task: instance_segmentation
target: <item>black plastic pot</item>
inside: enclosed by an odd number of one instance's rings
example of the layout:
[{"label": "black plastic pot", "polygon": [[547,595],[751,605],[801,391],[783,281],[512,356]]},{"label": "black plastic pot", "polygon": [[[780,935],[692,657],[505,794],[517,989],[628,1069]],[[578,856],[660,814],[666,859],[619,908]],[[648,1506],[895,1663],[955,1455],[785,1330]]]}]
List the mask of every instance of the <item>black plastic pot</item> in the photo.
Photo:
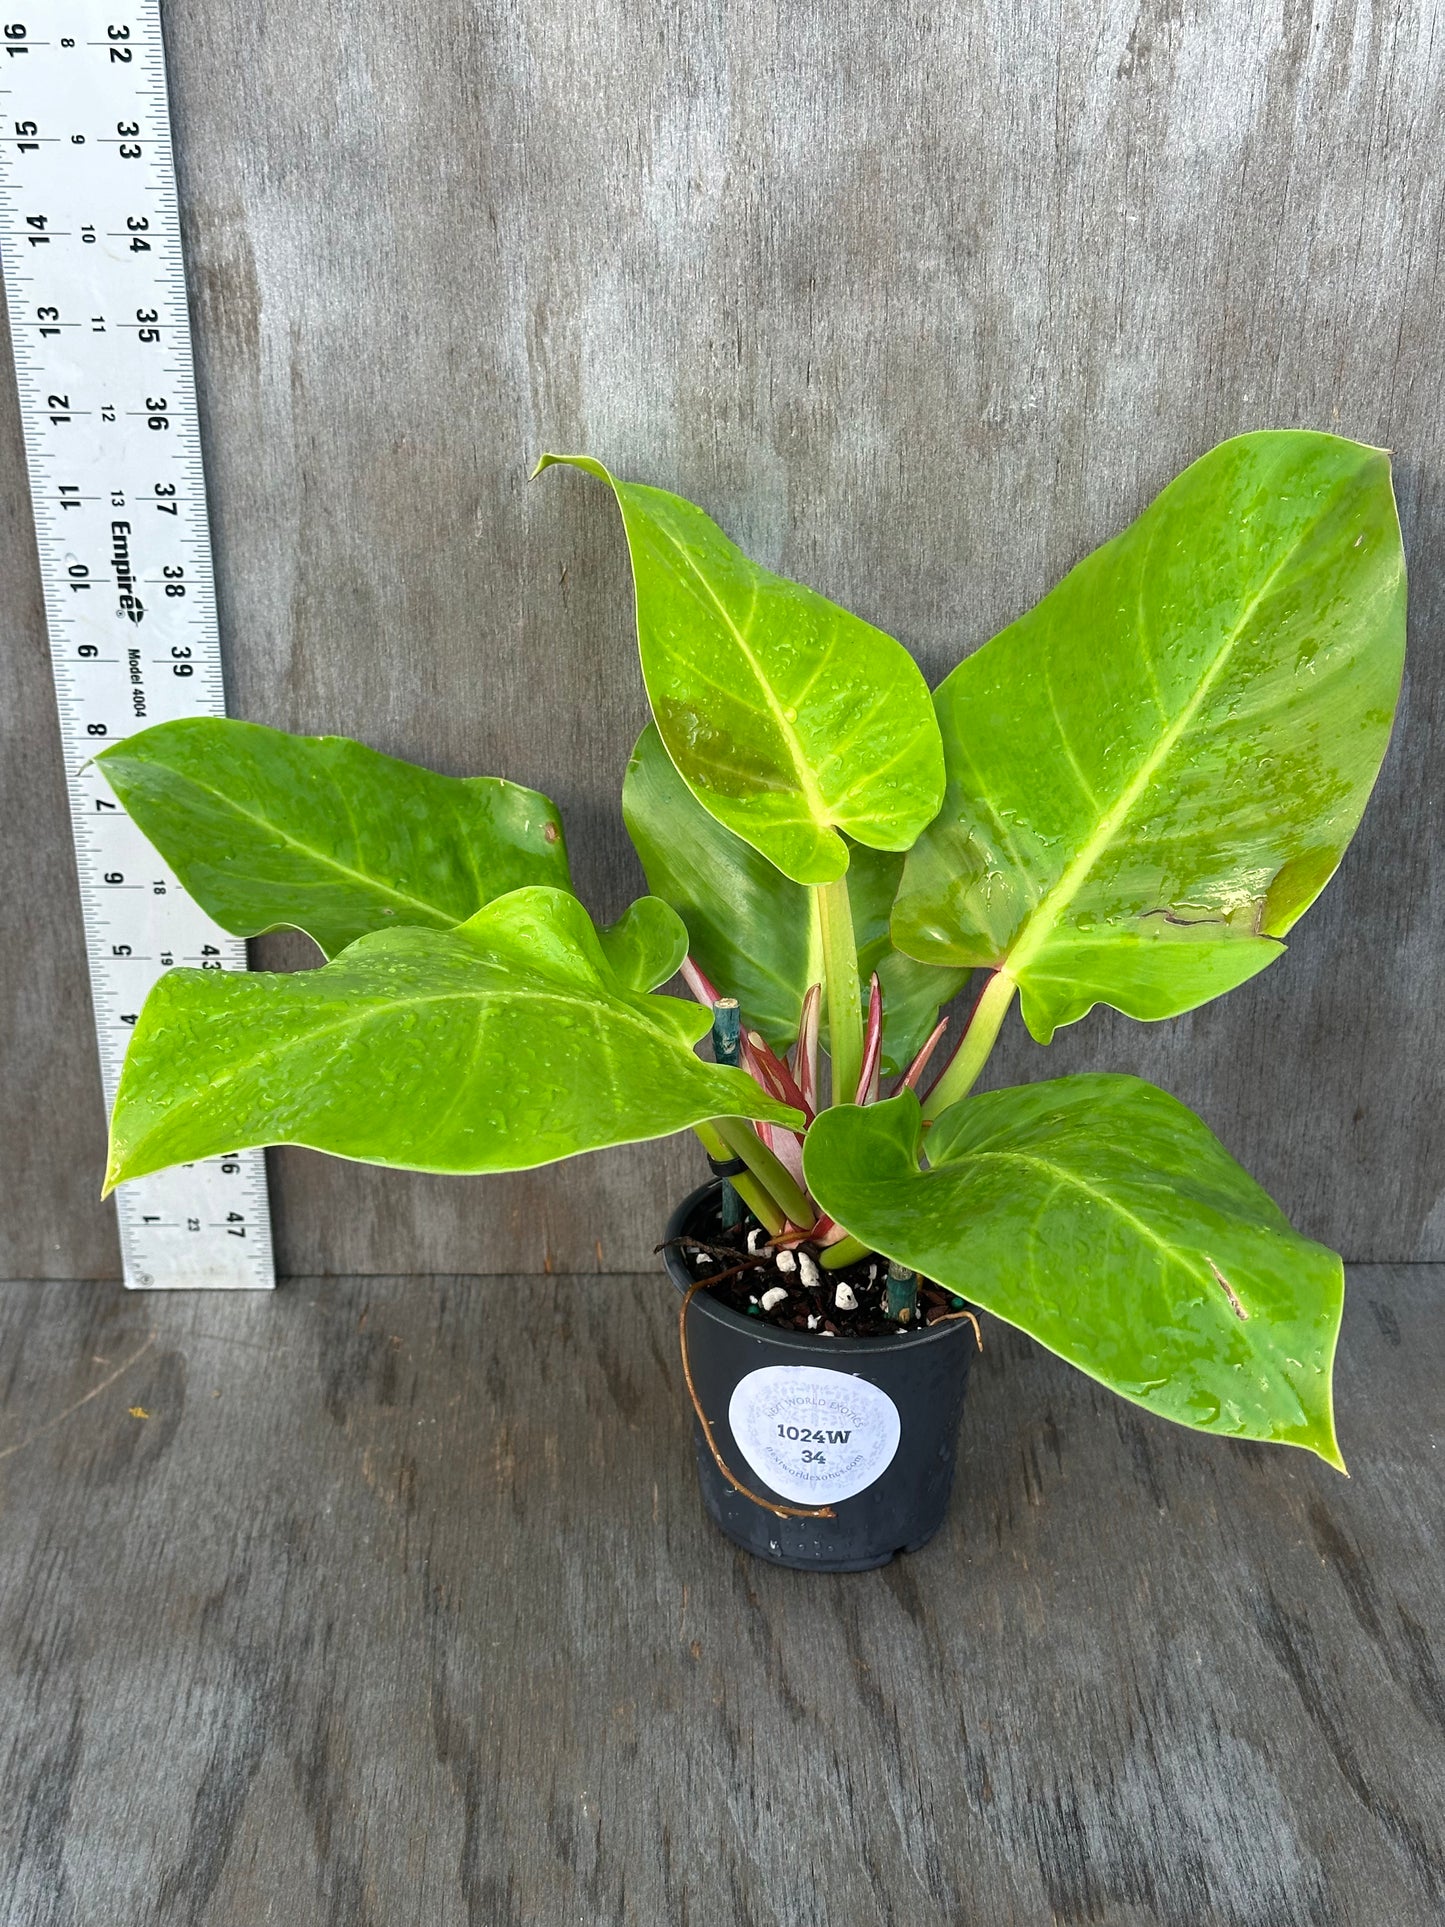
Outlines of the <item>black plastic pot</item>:
[{"label": "black plastic pot", "polygon": [[[796,1508],[830,1508],[833,1518],[784,1518],[736,1490],[722,1474],[695,1419],[695,1448],[704,1507],[726,1536],[761,1558],[797,1569],[840,1572],[871,1569],[928,1543],[943,1522],[954,1477],[957,1432],[975,1341],[972,1325],[963,1319],[896,1336],[828,1338],[782,1329],[730,1309],[704,1290],[687,1307],[687,1348],[694,1390],[719,1452],[735,1479],[762,1498]],[[716,1180],[692,1193],[674,1212],[667,1226],[668,1241],[699,1233],[719,1189]],[[698,1277],[682,1251],[669,1241],[665,1256],[669,1276],[684,1294]]]}]

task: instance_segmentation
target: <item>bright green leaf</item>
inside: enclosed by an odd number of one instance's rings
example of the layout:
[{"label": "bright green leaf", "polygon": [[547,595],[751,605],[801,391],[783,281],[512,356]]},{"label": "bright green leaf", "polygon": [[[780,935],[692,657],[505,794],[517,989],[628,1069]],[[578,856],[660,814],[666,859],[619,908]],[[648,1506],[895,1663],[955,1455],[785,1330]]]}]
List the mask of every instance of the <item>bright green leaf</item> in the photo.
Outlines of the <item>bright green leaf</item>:
[{"label": "bright green leaf", "polygon": [[[681,915],[694,961],[723,993],[738,997],[746,1022],[778,1050],[788,1047],[796,1036],[802,996],[824,973],[815,892],[783,876],[770,862],[701,807],[676,772],[654,724],[647,725],[634,749],[623,786],[623,813],[651,890]],[[969,973],[916,962],[891,948],[887,924],[903,861],[901,856],[854,846],[847,875],[862,984],[877,969],[884,993],[884,1069],[906,1066],[932,1028],[941,1005],[956,994]]]},{"label": "bright green leaf", "polygon": [[931,962],[1001,966],[1021,984],[1024,1018],[1040,1042],[1100,1000],[1140,1019],[1174,1016],[1243,981],[1279,955],[1281,939],[1328,881],[1362,814],[1385,750],[1401,676],[1406,580],[1387,455],[1326,434],[1287,432],[1247,435],[1219,446],[1174,481],[1127,531],[1084,560],[1038,606],[957,667],[935,695],[949,771],[943,810],[909,855],[892,925],[896,944]]},{"label": "bright green leaf", "polygon": [[96,760],[127,810],[202,907],[226,929],[246,937],[281,927],[301,928],[331,957],[362,934],[399,925],[451,928],[491,900],[527,884],[570,887],[565,846],[556,807],[537,792],[491,777],[453,778],[392,758],[345,738],[298,736],[242,721],[195,717],[162,723],[116,744]]},{"label": "bright green leaf", "polygon": [[1332,1419],[1331,1372],[1342,1307],[1343,1271],[1337,1255],[1302,1237],[1192,1112],[1156,1087],[1125,1076],[1092,1073],[967,1098],[943,1113],[927,1135],[928,1171],[920,1170],[921,1112],[911,1092],[870,1108],[845,1107],[824,1112],[804,1146],[806,1179],[821,1207],[867,1244],[1022,1329],[1111,1389],[1158,1414],[1205,1431],[1303,1445],[1342,1470]]},{"label": "bright green leaf", "polygon": [[799,1126],[801,1115],[765,1097],[746,1074],[704,1063],[691,1048],[708,1027],[708,1014],[692,1002],[638,993],[618,977],[582,905],[564,891],[528,887],[497,900],[449,933],[410,927],[367,935],[322,969],[271,975],[173,970],[159,980],[141,1012],[124,1067],[113,1118],[107,1185],[233,1147],[297,1143],[352,1159],[440,1172],[484,1172],[528,1168],[599,1147],[661,1137],[713,1116],[751,1117]]},{"label": "bright green leaf", "polygon": [[652,895],[636,900],[617,922],[596,931],[601,947],[618,979],[630,990],[649,992],[675,975],[688,953],[688,932],[677,912],[667,903]]},{"label": "bright green leaf", "polygon": [[815,884],[841,877],[849,863],[843,834],[878,850],[905,851],[933,816],[943,794],[942,752],[924,678],[898,642],[812,591],[755,565],[699,508],[663,490],[616,481],[600,463],[586,457],[543,455],[537,469],[565,461],[610,485],[621,510],[632,560],[642,672],[661,737],[683,780],[705,809],[796,882]]}]

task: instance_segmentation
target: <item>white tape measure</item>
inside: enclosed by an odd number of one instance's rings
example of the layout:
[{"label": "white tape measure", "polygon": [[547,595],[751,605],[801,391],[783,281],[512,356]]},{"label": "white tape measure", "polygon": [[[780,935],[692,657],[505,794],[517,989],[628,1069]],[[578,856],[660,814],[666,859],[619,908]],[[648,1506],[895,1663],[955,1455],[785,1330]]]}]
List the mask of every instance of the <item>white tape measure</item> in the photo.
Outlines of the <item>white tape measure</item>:
[{"label": "white tape measure", "polygon": [[[90,758],[106,745],[163,719],[225,713],[158,0],[13,0],[0,27],[0,240],[74,832],[106,1101],[111,1104],[130,1032],[150,985],[172,964],[244,970],[245,948],[202,913],[125,814]],[[116,1193],[128,1287],[270,1287],[274,1282],[262,1153],[250,1150],[124,1184]]]}]

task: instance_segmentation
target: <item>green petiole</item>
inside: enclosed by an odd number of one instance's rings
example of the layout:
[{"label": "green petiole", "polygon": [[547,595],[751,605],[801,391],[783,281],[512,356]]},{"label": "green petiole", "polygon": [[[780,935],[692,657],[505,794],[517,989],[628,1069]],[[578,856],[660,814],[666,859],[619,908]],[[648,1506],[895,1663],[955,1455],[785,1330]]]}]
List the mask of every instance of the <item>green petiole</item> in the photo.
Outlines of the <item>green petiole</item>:
[{"label": "green petiole", "polygon": [[864,1029],[856,944],[846,875],[816,887],[815,894],[820,918],[831,1059],[831,1104],[854,1103],[862,1066]]},{"label": "green petiole", "polygon": [[923,1103],[923,1118],[930,1123],[951,1105],[968,1095],[981,1072],[996,1041],[1004,1018],[1017,990],[1016,980],[1004,969],[997,969],[979,999],[957,1051]]}]

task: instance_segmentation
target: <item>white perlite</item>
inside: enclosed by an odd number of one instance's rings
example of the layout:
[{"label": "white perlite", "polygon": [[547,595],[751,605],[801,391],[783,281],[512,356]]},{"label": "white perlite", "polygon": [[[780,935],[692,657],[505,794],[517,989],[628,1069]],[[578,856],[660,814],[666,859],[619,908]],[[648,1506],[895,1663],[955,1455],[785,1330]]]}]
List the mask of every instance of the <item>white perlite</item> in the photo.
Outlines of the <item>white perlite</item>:
[{"label": "white perlite", "polygon": [[781,1303],[785,1302],[788,1296],[787,1290],[782,1286],[775,1286],[763,1293],[759,1301],[760,1307],[764,1312],[771,1310]]},{"label": "white perlite", "polygon": [[797,1255],[799,1272],[802,1283],[809,1289],[819,1289],[822,1283],[821,1276],[817,1263],[807,1252],[800,1251]]},{"label": "white perlite", "polygon": [[785,1273],[792,1273],[797,1268],[797,1260],[792,1252],[788,1250],[779,1250],[775,1256],[775,1265],[778,1270]]},{"label": "white perlite", "polygon": [[759,1243],[766,1235],[763,1229],[759,1227],[755,1227],[746,1234],[746,1248],[749,1254],[756,1255],[759,1247]]},{"label": "white perlite", "polygon": [[850,1312],[857,1309],[857,1298],[851,1286],[845,1282],[840,1282],[836,1289],[834,1302],[837,1309],[842,1312]]}]

